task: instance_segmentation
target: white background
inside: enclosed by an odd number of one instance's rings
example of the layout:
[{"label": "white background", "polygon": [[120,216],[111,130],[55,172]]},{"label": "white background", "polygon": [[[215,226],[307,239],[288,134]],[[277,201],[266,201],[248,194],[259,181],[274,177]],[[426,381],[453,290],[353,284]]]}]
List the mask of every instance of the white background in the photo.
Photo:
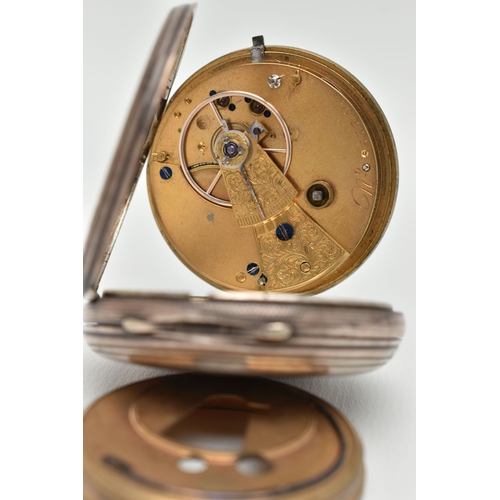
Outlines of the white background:
[{"label": "white background", "polygon": [[[286,379],[291,383],[321,397],[335,406],[353,423],[363,441],[366,470],[365,499],[370,500],[409,500],[415,497],[415,16],[412,2],[391,1],[313,2],[295,3],[282,1],[257,4],[221,0],[199,2],[174,89],[202,66],[228,52],[251,46],[252,36],[263,34],[267,44],[300,47],[330,58],[350,71],[369,89],[381,106],[392,128],[398,151],[400,166],[399,194],[393,218],[384,238],[369,260],[353,275],[334,288],[322,294],[323,298],[340,298],[387,302],[406,315],[406,335],[394,359],[386,366],[370,374],[337,378],[330,376]],[[155,1],[150,2],[85,0],[84,14],[84,226],[88,226],[131,101],[151,48],[168,11],[175,3]],[[102,281],[102,289],[181,291],[205,295],[215,290],[191,273],[172,253],[156,227],[149,205],[144,175],[140,181]],[[104,359],[84,346],[84,406],[115,388],[139,379],[165,373],[161,370],[143,368]]]},{"label": "white background", "polygon": [[[63,0],[0,3],[1,105],[0,260],[1,264],[0,355],[2,498],[19,499],[46,497],[65,500],[82,497],[82,348],[81,331],[82,173],[88,169],[88,155],[83,166],[82,122],[82,3]],[[500,446],[498,396],[500,333],[498,317],[498,232],[500,169],[498,154],[498,9],[494,1],[478,0],[473,3],[419,0],[417,12],[417,132],[418,253],[417,272],[418,319],[417,498],[426,500],[492,498],[498,495],[498,450]],[[413,485],[401,469],[413,456],[412,449],[403,455],[392,472],[385,460],[389,453],[373,454],[387,443],[405,452],[405,442],[394,442],[407,431],[410,450],[413,445],[411,421],[401,433],[402,410],[412,418],[413,390],[405,374],[414,373],[413,366],[403,367],[414,342],[408,334],[393,362],[373,375],[340,380],[329,377],[314,379],[309,389],[333,402],[354,422],[363,439],[369,471],[366,499],[384,489],[379,473],[387,483],[387,497],[401,491],[401,500],[414,498]],[[287,10],[301,12],[294,25],[311,30],[302,46],[326,55],[347,67],[370,88],[389,118],[401,155],[404,148],[396,120],[408,111],[392,107],[390,96],[399,90],[399,68],[384,67],[396,75],[396,86],[382,97],[391,81],[376,84],[383,72],[365,73],[367,59],[341,58],[339,53],[357,45],[371,52],[375,37],[365,36],[322,49],[314,46],[321,32],[314,27],[328,24],[328,36],[334,36],[347,20],[330,15],[288,2],[277,17],[264,19],[278,29]],[[401,189],[394,219],[386,238],[366,265],[333,292],[348,298],[359,288],[355,281],[383,267],[382,279],[363,279],[367,299],[375,296],[395,274],[384,271],[394,264],[388,258],[382,266],[371,266],[390,248],[404,244],[404,239],[394,237],[404,201],[411,215],[413,206]],[[101,111],[98,120],[113,119],[111,142],[103,136],[104,160],[99,152],[100,179],[85,176],[84,234],[141,69],[125,89],[125,102]],[[148,373],[116,369],[117,364],[88,356],[85,350],[85,404],[102,392]],[[117,55],[136,28],[138,37],[125,55],[142,65],[156,35],[143,23],[140,29],[130,23],[115,51]],[[141,2],[122,13],[122,2],[107,16],[108,44],[116,41],[115,19],[131,10],[139,21],[151,7],[156,9],[156,31],[170,6],[166,3]],[[228,51],[226,31],[213,29],[221,41],[212,47],[208,34],[201,47],[208,60]],[[270,37],[269,28],[261,24],[249,34],[264,33],[270,43],[284,43],[301,31],[288,31],[277,42]],[[127,79],[128,65],[125,69],[106,93],[111,102]],[[193,63],[180,78],[197,68],[192,37],[182,65]],[[343,10],[343,1],[316,3],[321,8]],[[403,22],[394,24],[402,39],[413,30]],[[89,89],[85,81],[85,123],[90,119]],[[401,39],[387,39],[387,50],[398,50]],[[390,421],[381,418],[386,404],[392,404]],[[405,307],[391,291],[391,301],[399,310]],[[350,18],[369,22],[359,9]],[[372,4],[389,9],[404,2]],[[122,272],[132,280],[132,266],[125,266]],[[236,48],[249,45],[245,33]],[[144,45],[138,54],[133,53],[141,39]],[[231,30],[231,37],[241,36],[239,30]],[[346,386],[355,397],[347,398]],[[404,481],[411,483],[403,494]],[[87,156],[89,135],[85,134]],[[307,12],[311,21],[303,24]],[[85,4],[87,14],[93,6]]]}]

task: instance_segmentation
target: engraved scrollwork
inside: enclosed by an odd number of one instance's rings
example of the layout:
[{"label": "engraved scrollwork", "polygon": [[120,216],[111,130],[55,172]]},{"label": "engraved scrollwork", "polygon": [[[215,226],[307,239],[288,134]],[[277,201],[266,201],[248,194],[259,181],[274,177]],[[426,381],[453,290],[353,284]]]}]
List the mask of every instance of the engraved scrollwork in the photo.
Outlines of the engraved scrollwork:
[{"label": "engraved scrollwork", "polygon": [[[271,223],[269,222],[256,228],[256,236],[261,254],[263,268],[268,279],[267,290],[277,290],[295,286],[334,267],[338,266],[347,256],[347,252],[343,249],[296,205],[293,204]],[[286,241],[282,241],[277,238],[275,232],[276,227],[287,219],[296,229],[293,239]],[[307,272],[303,272],[301,266],[306,261],[310,266]]]},{"label": "engraved scrollwork", "polygon": [[243,178],[239,171],[235,171],[223,170],[224,179],[225,181],[227,190],[231,199],[237,220],[239,220],[250,217],[257,216],[256,222],[260,222],[261,218],[258,215],[258,210],[255,204]]},{"label": "engraved scrollwork", "polygon": [[[285,175],[269,157],[252,137],[237,131],[230,131],[225,133],[223,137],[227,142],[232,141],[240,146],[241,154],[235,155],[231,158],[223,157],[225,161],[220,161],[222,172],[233,210],[239,226],[248,226],[260,223],[264,220],[275,216],[289,205],[297,195],[297,191]],[[220,158],[224,153],[224,143],[222,139],[215,143],[216,155]]]},{"label": "engraved scrollwork", "polygon": [[259,147],[247,169],[248,174],[260,202],[267,217],[271,217],[275,215],[285,208],[294,198],[297,194],[295,189],[284,175],[269,158]]}]

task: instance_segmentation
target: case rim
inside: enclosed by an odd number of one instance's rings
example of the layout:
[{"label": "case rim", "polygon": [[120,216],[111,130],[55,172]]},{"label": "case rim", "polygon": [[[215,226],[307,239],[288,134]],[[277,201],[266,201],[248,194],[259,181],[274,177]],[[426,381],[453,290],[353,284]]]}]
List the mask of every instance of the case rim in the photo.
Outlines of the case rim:
[{"label": "case rim", "polygon": [[173,83],[185,46],[193,18],[196,4],[181,5],[171,10],[163,26],[144,72],[127,119],[105,182],[88,234],[84,249],[83,270],[83,293],[86,300],[94,300],[98,297],[97,292],[99,284],[125,216],[139,177],[149,152],[150,142],[156,131],[159,121],[167,103]]}]

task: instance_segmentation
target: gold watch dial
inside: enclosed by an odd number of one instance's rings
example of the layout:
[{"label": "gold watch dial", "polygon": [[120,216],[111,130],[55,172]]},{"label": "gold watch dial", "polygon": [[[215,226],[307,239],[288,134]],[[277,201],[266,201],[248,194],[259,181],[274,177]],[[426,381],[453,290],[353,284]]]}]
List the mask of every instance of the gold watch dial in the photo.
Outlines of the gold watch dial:
[{"label": "gold watch dial", "polygon": [[391,133],[383,113],[366,89],[349,73],[329,60],[303,50],[280,47],[267,47],[263,62],[252,62],[250,50],[244,50],[229,54],[204,67],[183,84],[167,106],[152,144],[147,177],[151,205],[158,225],[167,242],[182,261],[199,276],[220,289],[279,292],[316,293],[333,286],[351,273],[366,259],[381,237],[391,215],[397,187],[397,158]]}]

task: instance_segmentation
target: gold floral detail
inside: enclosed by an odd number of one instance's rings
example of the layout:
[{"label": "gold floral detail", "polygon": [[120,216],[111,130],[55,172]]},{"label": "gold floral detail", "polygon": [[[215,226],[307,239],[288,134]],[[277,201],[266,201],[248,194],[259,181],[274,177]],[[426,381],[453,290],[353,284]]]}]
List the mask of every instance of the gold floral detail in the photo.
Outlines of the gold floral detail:
[{"label": "gold floral detail", "polygon": [[[317,224],[302,211],[294,202],[292,205],[271,221],[267,221],[254,227],[256,239],[261,256],[262,269],[268,280],[266,289],[272,291],[293,287],[323,273],[331,270],[336,267],[347,258],[348,253],[337,243]],[[294,235],[290,240],[282,241],[276,237],[276,228],[282,223],[289,223],[294,229]],[[301,269],[301,265],[305,262],[309,263],[311,269],[305,274]]]}]

